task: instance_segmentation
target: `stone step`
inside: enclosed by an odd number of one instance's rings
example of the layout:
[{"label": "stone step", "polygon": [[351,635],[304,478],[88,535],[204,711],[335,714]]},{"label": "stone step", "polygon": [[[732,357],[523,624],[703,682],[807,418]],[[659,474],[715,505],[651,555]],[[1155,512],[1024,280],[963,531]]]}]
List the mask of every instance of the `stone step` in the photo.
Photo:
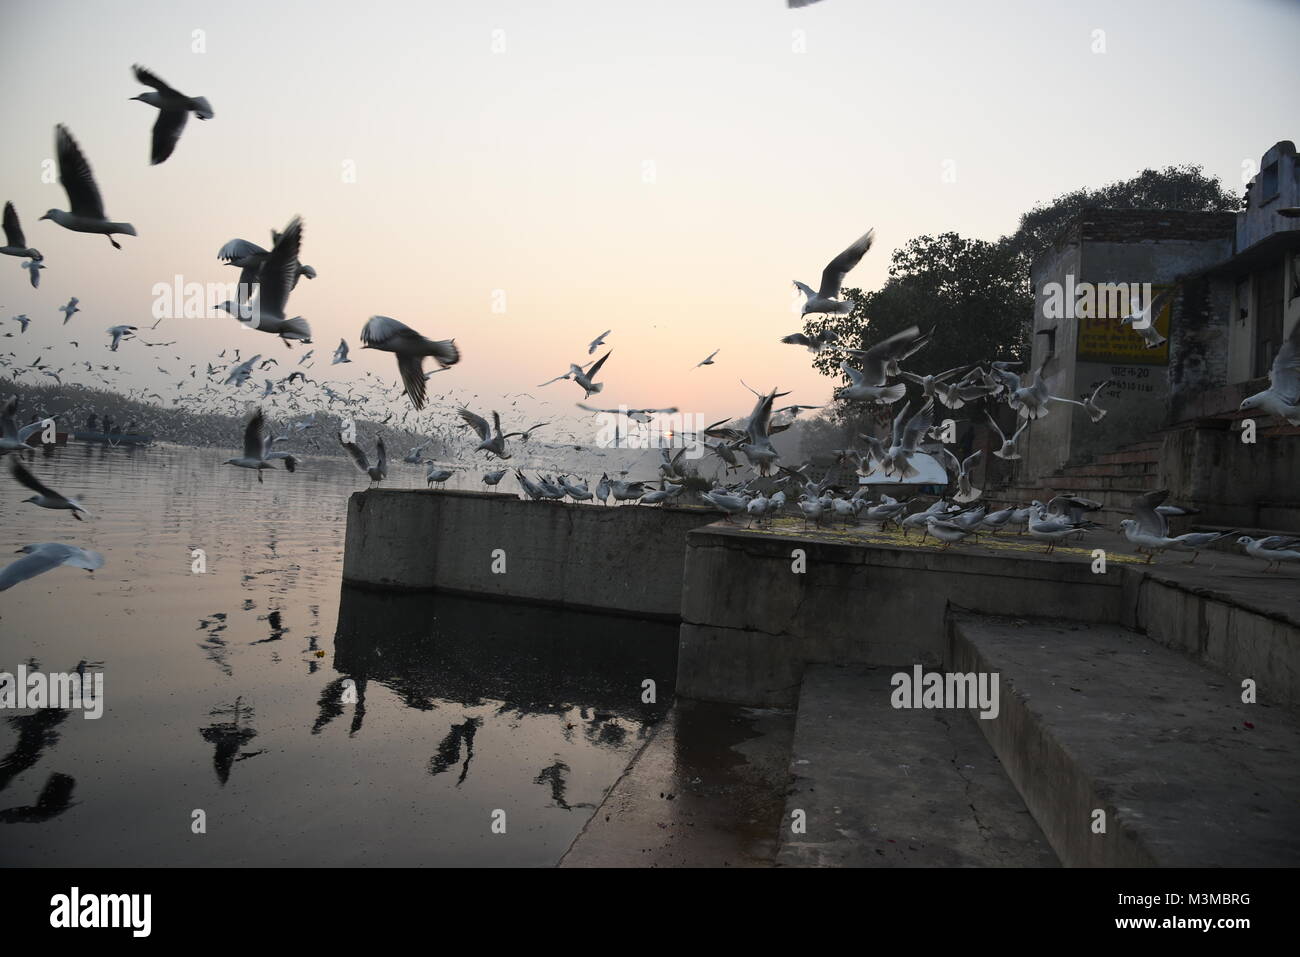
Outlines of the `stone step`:
[{"label": "stone step", "polygon": [[[960,672],[998,672],[1000,679],[1000,713],[996,719],[976,721],[1063,864],[1070,866],[1296,867],[1300,862],[1300,774],[1300,723],[1295,712],[1281,705],[1243,704],[1239,683],[1121,626],[986,617],[957,612],[948,617],[949,669]],[[1095,811],[1104,811],[1105,833],[1094,833]]]},{"label": "stone step", "polygon": [[1114,464],[1131,463],[1156,463],[1159,459],[1159,449],[1157,447],[1152,449],[1130,449],[1100,454],[1095,461],[1099,463],[1110,463]]},{"label": "stone step", "polygon": [[[911,867],[1050,867],[1058,864],[1045,839],[971,718],[960,710],[904,710],[891,707],[891,674],[911,671],[913,666],[875,667],[812,664],[803,673],[791,759],[792,788],[787,798],[777,862],[786,866]],[[807,833],[792,834],[793,815],[804,812]]]},{"label": "stone step", "polygon": [[1129,475],[1138,476],[1155,475],[1158,471],[1158,464],[1155,460],[1144,461],[1113,463],[1094,463],[1063,468],[1054,473],[1055,476],[1092,476],[1097,475],[1114,476]]}]

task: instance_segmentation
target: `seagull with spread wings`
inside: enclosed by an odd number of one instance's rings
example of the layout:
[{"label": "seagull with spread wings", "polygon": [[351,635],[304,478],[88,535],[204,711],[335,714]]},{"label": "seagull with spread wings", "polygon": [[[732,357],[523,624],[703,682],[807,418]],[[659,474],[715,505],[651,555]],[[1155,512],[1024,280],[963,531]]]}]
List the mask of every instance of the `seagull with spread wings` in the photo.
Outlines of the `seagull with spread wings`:
[{"label": "seagull with spread wings", "polygon": [[43,484],[15,457],[11,461],[11,472],[14,479],[37,494],[23,500],[43,508],[55,510],[70,510],[76,520],[82,520],[82,515],[90,515],[77,499],[69,498]]},{"label": "seagull with spread wings", "polygon": [[12,202],[6,202],[3,214],[3,229],[5,236],[5,244],[0,247],[0,254],[30,259],[38,262],[44,259],[38,250],[28,247],[15,209]]},{"label": "seagull with spread wings", "polygon": [[160,164],[168,158],[174,150],[191,112],[200,120],[207,120],[214,116],[211,106],[205,97],[189,97],[172,88],[150,71],[138,64],[132,67],[135,79],[154,90],[129,98],[133,101],[140,101],[158,109],[159,113],[152,130],[151,165]]},{"label": "seagull with spread wings", "polygon": [[1270,385],[1268,389],[1244,399],[1239,406],[1240,411],[1258,410],[1284,419],[1292,426],[1300,425],[1300,320],[1293,326],[1289,336],[1278,351],[1268,374]]},{"label": "seagull with spread wings", "polygon": [[6,590],[21,582],[63,565],[85,569],[91,572],[103,566],[104,560],[100,552],[60,543],[27,544],[17,551],[26,555],[0,570],[0,591]]},{"label": "seagull with spread wings", "polygon": [[808,286],[796,280],[794,284],[806,297],[800,315],[817,314],[847,315],[853,311],[853,303],[838,300],[844,278],[860,261],[873,244],[874,230],[869,230],[832,260],[824,269],[819,289],[815,292]]},{"label": "seagull with spread wings", "polygon": [[372,483],[382,482],[387,476],[387,456],[386,449],[382,436],[376,439],[376,463],[371,465],[365,453],[356,442],[346,442],[341,431],[338,436],[340,443],[352,458],[359,470],[367,474],[370,478]]},{"label": "seagull with spread wings", "polygon": [[430,340],[398,320],[377,315],[371,317],[363,328],[360,336],[363,349],[367,348],[394,353],[406,394],[416,410],[423,409],[427,400],[426,377],[423,371],[423,359],[427,356],[433,357],[440,367],[439,371],[458,363],[461,357],[454,340]]},{"label": "seagull with spread wings", "polygon": [[266,429],[264,411],[259,407],[251,417],[245,427],[242,456],[226,460],[223,464],[229,464],[242,468],[256,470],[259,483],[263,483],[262,470],[274,469],[273,460],[284,460],[286,471],[295,472],[297,461],[292,454],[281,452],[270,452],[271,438]]},{"label": "seagull with spread wings", "polygon": [[123,248],[112,238],[113,234],[136,236],[136,229],[129,223],[109,221],[104,211],[103,201],[89,164],[67,128],[60,123],[56,128],[56,151],[60,172],[60,182],[66,192],[71,209],[67,211],[51,209],[40,219],[49,219],[69,230],[80,232],[104,234],[115,248]]}]

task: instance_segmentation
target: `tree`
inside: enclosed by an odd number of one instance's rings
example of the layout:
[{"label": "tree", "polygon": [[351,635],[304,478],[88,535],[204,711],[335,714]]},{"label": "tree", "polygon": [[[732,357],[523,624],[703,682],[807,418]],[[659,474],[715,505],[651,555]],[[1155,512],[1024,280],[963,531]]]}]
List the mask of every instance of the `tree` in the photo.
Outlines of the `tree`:
[{"label": "tree", "polygon": [[[855,304],[852,313],[842,316],[809,316],[804,329],[809,336],[828,328],[838,334],[842,346],[864,348],[914,324],[924,332],[934,329],[932,341],[907,362],[908,370],[924,375],[979,361],[1020,358],[1024,350],[1024,324],[1034,304],[1019,256],[1006,244],[965,238],[951,232],[935,236],[919,236],[893,254],[888,279],[879,291],[843,290],[843,298]],[[843,375],[838,366],[844,357],[839,351],[827,351],[814,358],[814,366],[825,375]]]}]

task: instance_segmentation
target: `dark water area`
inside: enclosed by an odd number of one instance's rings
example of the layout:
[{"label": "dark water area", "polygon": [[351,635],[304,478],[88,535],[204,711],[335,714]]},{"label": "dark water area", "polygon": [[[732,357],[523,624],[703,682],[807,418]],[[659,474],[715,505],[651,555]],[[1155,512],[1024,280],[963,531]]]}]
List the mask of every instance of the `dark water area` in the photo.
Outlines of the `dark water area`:
[{"label": "dark water area", "polygon": [[[11,482],[0,487],[0,564],[23,543],[66,542],[101,551],[107,564],[95,573],[61,567],[0,593],[0,668],[103,674],[105,707],[100,719],[58,708],[0,710],[0,865],[18,865],[375,865],[548,866],[556,863],[671,704],[676,654],[676,626],[443,595],[385,594],[341,586],[346,497],[366,480],[340,459],[308,459],[297,474],[268,473],[260,486],[253,474],[220,464],[231,452],[163,447],[130,450],[72,446],[28,461],[39,478],[68,495],[83,496],[94,517],[86,522],[20,502],[27,492]],[[395,485],[421,485],[421,467],[395,475]],[[195,548],[204,549],[206,571],[193,573]],[[654,682],[655,703],[642,703],[645,681]],[[196,812],[202,812],[207,832],[193,833]]]}]

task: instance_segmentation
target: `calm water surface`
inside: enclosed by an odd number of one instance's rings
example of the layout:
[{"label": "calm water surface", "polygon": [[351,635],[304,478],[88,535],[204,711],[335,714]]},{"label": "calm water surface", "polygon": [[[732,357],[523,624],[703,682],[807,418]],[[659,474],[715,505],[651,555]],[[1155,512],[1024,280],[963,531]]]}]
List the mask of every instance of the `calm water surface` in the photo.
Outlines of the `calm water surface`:
[{"label": "calm water surface", "polygon": [[[105,710],[99,721],[57,709],[0,711],[0,863],[11,865],[550,865],[559,858],[667,708],[675,672],[675,626],[438,596],[394,596],[340,588],[347,495],[367,482],[343,459],[308,459],[296,475],[268,471],[261,486],[253,473],[220,465],[233,451],[164,447],[114,450],[73,445],[28,463],[49,486],[83,499],[95,517],[86,522],[20,502],[27,491],[0,477],[0,564],[22,544],[57,540],[99,550],[107,564],[95,574],[63,567],[0,593],[0,670],[71,671],[81,664],[104,673]],[[389,485],[422,487],[424,468],[398,463]],[[660,705],[640,704],[641,680],[657,681]],[[192,573],[192,548],[206,551],[206,574]],[[190,831],[195,809],[206,812],[206,834]],[[492,833],[496,811],[504,811],[505,834]]]}]

